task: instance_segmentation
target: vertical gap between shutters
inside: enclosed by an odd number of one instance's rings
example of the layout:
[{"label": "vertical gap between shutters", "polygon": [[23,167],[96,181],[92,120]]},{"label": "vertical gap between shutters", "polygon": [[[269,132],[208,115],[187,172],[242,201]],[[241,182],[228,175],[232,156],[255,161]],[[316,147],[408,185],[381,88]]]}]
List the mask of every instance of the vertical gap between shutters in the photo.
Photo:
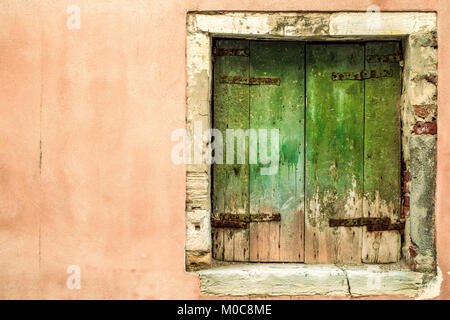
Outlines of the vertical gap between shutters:
[{"label": "vertical gap between shutters", "polygon": [[303,223],[303,257],[305,260],[306,256],[305,242],[306,240],[306,198],[307,200],[306,194],[307,190],[306,189],[306,163],[307,159],[306,150],[306,125],[307,125],[306,121],[307,107],[308,107],[307,102],[307,89],[306,91],[307,83],[307,71],[306,73],[307,68],[306,64],[307,60],[307,45],[305,41],[304,46],[304,52],[303,56],[304,60],[304,116],[303,127],[304,133],[303,131],[304,136],[303,155],[304,159],[303,178],[303,202],[304,206]]},{"label": "vertical gap between shutters", "polygon": [[[248,163],[248,191],[247,208],[246,213],[250,216],[251,196],[251,169],[249,160],[250,156],[250,138],[251,134],[249,133],[248,137],[248,150],[246,160]],[[251,102],[250,85],[247,86],[248,92],[248,126],[249,132],[251,131]],[[250,82],[251,55],[252,42],[248,40],[248,46],[247,44],[249,54],[248,59],[247,80],[248,78]],[[247,225],[248,231],[248,250],[249,260],[251,260],[251,248],[250,223]]]},{"label": "vertical gap between shutters", "polygon": [[[213,39],[211,43],[211,57],[212,61],[211,65],[212,69],[211,72],[212,76],[212,80],[210,83],[211,87],[210,96],[211,94],[210,99],[211,103],[210,107],[211,119],[210,117],[211,128],[215,128],[215,123],[214,92],[214,87],[215,87],[214,83],[215,79],[214,78],[215,60],[214,53],[214,49],[217,45],[217,40]],[[212,163],[211,162],[210,169],[210,200],[211,212],[211,216],[214,217],[216,213],[215,211],[214,196],[214,167]],[[210,223],[211,225],[211,220]]]},{"label": "vertical gap between shutters", "polygon": [[[249,138],[248,145],[249,149],[248,150],[248,155],[246,160],[248,163],[248,209],[247,207],[248,214],[250,214],[250,210],[251,200],[250,196],[251,192],[251,182],[249,156],[250,158],[250,137],[251,135],[249,133],[248,140]],[[248,112],[249,116],[248,123],[248,128],[251,129],[251,102],[250,85],[247,86],[248,90],[248,97],[249,95],[248,104]],[[247,78],[250,79],[251,58],[251,52],[252,42],[248,41],[249,56],[248,59],[248,71]]]},{"label": "vertical gap between shutters", "polygon": [[[362,166],[362,216],[365,217],[365,123],[366,93],[366,80],[364,78],[364,84],[363,91],[364,89],[363,97],[364,95],[363,112],[363,133],[362,154],[362,159],[363,157]],[[360,255],[361,262],[363,265],[363,245],[365,233],[363,228],[363,232],[361,232],[361,237],[360,242],[361,240]],[[365,71],[367,67],[366,51],[367,49],[367,42],[365,42],[364,45],[364,56],[363,58],[364,60],[363,67]]]},{"label": "vertical gap between shutters", "polygon": [[[364,199],[365,190],[365,117],[366,97],[366,80],[364,80],[364,94],[363,115],[363,145],[362,143],[363,149],[362,155],[363,157],[363,163],[362,168],[363,173],[362,194]],[[366,53],[367,43],[364,43],[364,61],[363,65],[365,70],[367,68],[366,61]],[[364,200],[363,201],[363,214],[364,212]]]},{"label": "vertical gap between shutters", "polygon": [[[396,191],[400,193],[400,204],[399,208],[400,212],[398,216],[403,218],[403,202],[404,198],[402,190],[403,164],[404,159],[403,150],[403,133],[404,127],[403,129],[402,113],[403,111],[400,105],[401,101],[397,104],[398,112],[398,121],[400,122],[399,127],[398,133],[400,138],[399,142],[400,148],[399,156],[398,160],[400,164],[400,171],[398,176],[398,180],[400,188],[400,190]],[[403,83],[404,79],[403,75],[404,71],[404,67],[401,67],[400,70],[401,74],[400,75],[400,90],[399,95],[402,100],[403,90]],[[401,42],[398,43],[400,55],[402,57],[401,60],[404,60],[403,46]]]}]

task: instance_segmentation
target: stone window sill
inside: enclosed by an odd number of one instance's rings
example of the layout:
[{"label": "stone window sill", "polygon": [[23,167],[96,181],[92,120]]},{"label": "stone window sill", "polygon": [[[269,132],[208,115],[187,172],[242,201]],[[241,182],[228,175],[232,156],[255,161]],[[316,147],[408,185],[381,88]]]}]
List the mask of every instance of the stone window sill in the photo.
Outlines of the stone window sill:
[{"label": "stone window sill", "polygon": [[200,278],[200,286],[202,294],[212,296],[250,296],[254,295],[277,296],[285,295],[298,296],[320,295],[337,296],[401,295],[415,297],[419,295],[432,275],[407,270],[396,265],[347,266],[270,263],[271,264],[234,264],[226,266],[221,266],[196,272]]}]

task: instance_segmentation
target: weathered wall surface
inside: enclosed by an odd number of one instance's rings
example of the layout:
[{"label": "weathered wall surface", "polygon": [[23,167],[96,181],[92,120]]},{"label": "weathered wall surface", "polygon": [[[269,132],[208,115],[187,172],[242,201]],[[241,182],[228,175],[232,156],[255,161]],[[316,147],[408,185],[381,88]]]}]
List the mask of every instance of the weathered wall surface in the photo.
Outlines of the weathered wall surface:
[{"label": "weathered wall surface", "polygon": [[[185,54],[186,32],[186,12],[194,10],[311,11],[332,11],[365,10],[373,1],[337,0],[268,1],[264,0],[242,1],[195,0],[189,1],[107,0],[47,1],[3,0],[0,4],[0,298],[124,298],[141,299],[164,298],[201,298],[198,277],[184,272],[186,167],[172,164],[170,155],[173,144],[170,139],[173,129],[185,127],[186,107],[186,71]],[[448,60],[450,45],[450,3],[446,1],[403,1],[377,1],[383,11],[436,11],[438,15],[438,126],[436,212],[437,260],[443,279],[438,297],[450,299],[450,223],[448,190],[450,186],[450,127],[445,125],[450,119],[450,68]],[[81,7],[81,29],[68,30],[66,9],[71,3]],[[68,290],[66,268],[77,264],[81,269],[81,290]]]}]

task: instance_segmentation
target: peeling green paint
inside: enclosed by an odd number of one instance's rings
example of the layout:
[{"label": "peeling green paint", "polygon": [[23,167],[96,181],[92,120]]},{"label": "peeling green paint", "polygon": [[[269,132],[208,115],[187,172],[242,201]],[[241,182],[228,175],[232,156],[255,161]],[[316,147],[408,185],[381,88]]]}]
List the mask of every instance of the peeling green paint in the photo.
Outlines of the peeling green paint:
[{"label": "peeling green paint", "polygon": [[318,226],[322,230],[328,226],[329,217],[362,216],[362,208],[355,208],[356,212],[350,213],[345,211],[345,207],[350,198],[356,198],[360,199],[362,195],[363,161],[362,155],[363,145],[364,81],[332,81],[331,76],[333,72],[344,70],[351,71],[359,71],[364,69],[364,44],[358,44],[307,45],[306,64],[307,81],[306,86],[307,97],[306,124],[306,180],[307,222],[313,226]]}]

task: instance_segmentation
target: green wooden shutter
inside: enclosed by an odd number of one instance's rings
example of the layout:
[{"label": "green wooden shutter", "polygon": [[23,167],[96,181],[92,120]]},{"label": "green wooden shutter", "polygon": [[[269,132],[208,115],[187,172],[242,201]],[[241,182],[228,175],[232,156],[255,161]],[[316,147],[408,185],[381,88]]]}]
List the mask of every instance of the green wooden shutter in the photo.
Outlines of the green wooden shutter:
[{"label": "green wooden shutter", "polygon": [[372,42],[364,44],[349,44],[307,45],[306,68],[307,79],[306,158],[306,230],[305,261],[311,263],[382,263],[399,261],[401,242],[399,231],[369,231],[367,226],[361,225],[350,227],[330,227],[330,219],[340,220],[354,218],[387,218],[392,224],[400,219],[400,172],[401,158],[399,104],[401,89],[401,70],[398,60],[391,58],[399,55],[399,43]]},{"label": "green wooden shutter", "polygon": [[[248,129],[249,123],[249,86],[244,84],[233,84],[223,83],[222,76],[240,76],[247,79],[249,72],[249,59],[248,55],[219,55],[215,57],[214,72],[214,106],[213,126],[222,132],[225,140],[226,129]],[[246,163],[239,165],[235,159],[234,164],[226,164],[224,158],[224,164],[213,165],[213,215],[217,216],[223,213],[230,214],[249,214],[249,200],[248,196],[249,186],[248,152],[246,158]],[[213,254],[216,259],[228,261],[247,261],[249,257],[249,237],[247,229],[220,228],[213,228]],[[218,40],[215,48],[248,50],[249,42],[245,40]]]},{"label": "green wooden shutter", "polygon": [[[228,261],[273,261],[319,263],[378,263],[395,262],[400,259],[401,238],[398,230],[372,231],[361,222],[375,218],[383,218],[395,223],[401,218],[400,170],[401,158],[399,103],[401,88],[401,69],[396,58],[400,52],[400,44],[396,42],[309,44],[281,41],[216,40],[215,45],[213,117],[214,127],[225,135],[227,129],[269,129],[279,129],[279,167],[275,175],[262,175],[261,169],[270,165],[261,163],[258,154],[258,164],[249,164],[248,138],[244,163],[213,165],[213,220],[229,223],[213,228],[213,255],[216,259]],[[281,221],[260,221],[259,216],[270,215],[281,217]],[[331,220],[348,221],[359,225],[332,226]]]},{"label": "green wooden shutter", "polygon": [[[401,183],[400,173],[401,167],[400,115],[401,69],[398,61],[386,59],[375,59],[371,57],[381,57],[398,56],[400,52],[400,44],[396,42],[371,42],[366,44],[366,69],[387,70],[392,70],[392,77],[376,78],[365,80],[365,132],[364,177],[364,217],[388,217],[394,222],[400,219],[401,197],[400,193]],[[365,226],[363,236],[362,261],[369,263],[383,263],[400,261],[401,239],[399,231],[390,231],[368,232]]]},{"label": "green wooden shutter", "polygon": [[[234,40],[220,40],[215,43],[216,50],[219,54],[215,56],[214,71],[214,127],[225,133],[225,129],[266,129],[269,140],[267,147],[269,159],[271,147],[271,129],[279,129],[280,156],[275,175],[261,175],[261,168],[268,168],[271,164],[261,164],[259,160],[260,145],[258,145],[258,164],[248,164],[249,153],[247,148],[245,165],[232,164],[213,165],[213,215],[219,220],[221,214],[246,215],[254,217],[266,214],[280,214],[281,221],[248,222],[244,228],[213,228],[213,254],[215,258],[227,261],[286,261],[299,262],[303,261],[304,197],[304,44],[296,42],[277,42]],[[249,49],[247,55],[243,49]]]},{"label": "green wooden shutter", "polygon": [[306,237],[305,258],[307,263],[347,262],[357,263],[361,261],[361,228],[329,228],[329,218],[353,218],[362,217],[363,166],[363,141],[364,81],[332,81],[332,73],[338,71],[360,71],[364,69],[364,44],[339,44],[317,45],[313,44],[306,47],[306,79],[307,104],[306,131]]},{"label": "green wooden shutter", "polygon": [[250,165],[250,213],[269,213],[274,211],[281,214],[281,222],[256,222],[250,224],[250,253],[252,261],[283,261],[294,262],[303,261],[304,251],[303,247],[304,239],[303,233],[304,225],[304,51],[304,44],[297,42],[280,42],[256,41],[250,43],[250,77],[280,77],[280,85],[255,85],[250,87],[250,127],[256,129],[279,129],[279,164],[277,173],[272,175],[261,175],[261,169],[266,164]]}]

